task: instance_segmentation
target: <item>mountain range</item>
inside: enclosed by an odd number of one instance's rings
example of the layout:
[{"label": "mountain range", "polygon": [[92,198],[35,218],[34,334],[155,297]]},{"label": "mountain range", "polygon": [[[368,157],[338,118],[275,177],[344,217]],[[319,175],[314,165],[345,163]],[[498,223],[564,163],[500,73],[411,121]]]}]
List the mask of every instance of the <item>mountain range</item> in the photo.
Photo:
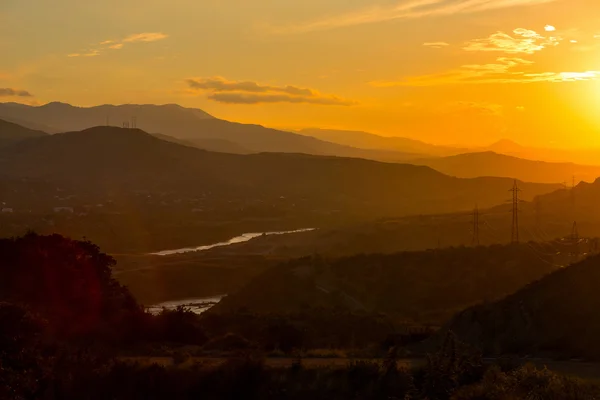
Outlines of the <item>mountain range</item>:
[{"label": "mountain range", "polygon": [[[37,107],[13,103],[0,103],[0,117],[10,121],[18,121],[26,127],[39,133],[42,126],[47,133],[84,130],[99,125],[133,125],[162,139],[187,146],[212,151],[235,154],[272,153],[295,153],[355,158],[397,163],[406,163],[429,166],[445,174],[463,178],[470,178],[486,176],[507,177],[529,182],[550,183],[570,182],[574,178],[578,181],[593,181],[600,176],[600,167],[569,162],[553,162],[535,161],[529,158],[551,154],[549,150],[528,148],[507,140],[500,141],[485,148],[463,148],[432,145],[421,141],[398,137],[385,137],[365,132],[316,129],[307,129],[296,132],[281,131],[257,125],[241,124],[218,119],[200,109],[186,108],[174,104],[162,105],[107,105],[85,108],[56,102]],[[510,154],[523,154],[521,158]],[[564,151],[565,159],[569,154]],[[559,150],[551,150],[558,154]]]},{"label": "mountain range", "polygon": [[493,176],[516,177],[524,181],[552,183],[563,182],[570,184],[572,180],[593,182],[596,178],[600,177],[600,166],[579,165],[572,163],[566,163],[535,161],[488,151],[489,152],[476,152],[444,157],[411,160],[410,162],[417,165],[426,165],[448,175],[464,178],[469,178],[483,176]]},{"label": "mountain range", "polygon": [[359,148],[395,151],[433,156],[444,156],[462,153],[469,151],[467,148],[457,148],[433,145],[422,141],[401,137],[387,137],[361,131],[338,130],[310,128],[297,131],[300,134],[331,142]]},{"label": "mountain range", "polygon": [[[138,129],[127,129],[111,127],[97,127],[78,132],[49,135],[22,141],[0,149],[0,169],[5,177],[16,179],[35,179],[64,184],[100,193],[142,191],[166,192],[174,191],[180,195],[209,193],[223,199],[238,195],[244,198],[272,198],[287,197],[316,204],[321,208],[381,215],[405,215],[413,213],[434,213],[469,209],[477,202],[483,207],[495,205],[504,200],[513,180],[505,178],[492,178],[460,179],[445,175],[425,166],[384,163],[366,160],[293,154],[268,153],[244,155],[210,152],[159,139]],[[527,199],[556,190],[561,185],[522,183],[522,188]]]},{"label": "mountain range", "polygon": [[304,129],[296,132],[306,135],[336,143],[357,147],[373,149],[402,151],[415,154],[421,154],[428,157],[445,157],[468,153],[483,153],[492,152],[533,161],[537,160],[556,163],[577,163],[587,165],[600,165],[600,148],[578,149],[547,148],[541,147],[530,147],[521,145],[511,140],[503,139],[486,146],[467,147],[461,146],[438,146],[413,139],[392,136],[388,137],[360,131],[353,131],[318,129]]},{"label": "mountain range", "polygon": [[10,121],[21,121],[24,126],[34,128],[45,126],[48,133],[78,131],[97,126],[106,125],[120,127],[125,123],[151,133],[162,134],[186,141],[192,145],[201,148],[214,146],[215,142],[209,143],[206,139],[225,141],[220,143],[219,147],[230,152],[240,152],[240,147],[246,152],[278,152],[362,158],[393,162],[409,159],[416,155],[398,151],[362,149],[324,141],[290,132],[276,130],[257,125],[235,123],[215,118],[202,110],[182,107],[174,104],[162,105],[106,105],[91,107],[75,107],[68,104],[55,102],[40,106],[31,106],[14,103],[0,103],[0,118]]}]

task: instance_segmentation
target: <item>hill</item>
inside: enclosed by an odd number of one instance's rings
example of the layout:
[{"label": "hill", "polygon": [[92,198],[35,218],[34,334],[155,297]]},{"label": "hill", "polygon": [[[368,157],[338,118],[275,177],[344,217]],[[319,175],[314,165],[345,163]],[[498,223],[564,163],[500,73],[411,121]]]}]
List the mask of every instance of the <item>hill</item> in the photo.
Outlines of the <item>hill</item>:
[{"label": "hill", "polygon": [[478,153],[469,153],[440,158],[432,158],[412,160],[411,163],[428,166],[448,175],[464,178],[471,178],[481,176],[497,176],[512,177],[524,181],[549,183],[570,182],[574,176],[579,180],[594,182],[600,175],[600,166],[587,166],[570,163],[555,163],[529,160],[492,152],[482,152]]},{"label": "hill", "polygon": [[266,128],[262,126],[236,123],[215,118],[201,110],[186,108],[174,104],[162,105],[107,105],[85,108],[57,102],[37,107],[11,103],[0,103],[0,117],[18,119],[33,125],[46,125],[59,132],[78,131],[101,125],[122,126],[123,122],[131,122],[134,117],[136,121],[136,127],[151,133],[158,133],[193,142],[195,146],[207,146],[205,140],[225,140],[250,152],[280,152],[364,158],[383,161],[396,162],[408,159],[414,155],[393,151],[360,149],[323,141],[293,133]]},{"label": "hill", "polygon": [[[0,202],[13,213],[2,213],[1,233],[9,236],[21,234],[30,228],[42,233],[60,233],[74,237],[87,237],[112,252],[148,252],[217,243],[246,232],[278,231],[312,227],[322,227],[379,217],[442,213],[472,209],[474,202],[486,208],[504,201],[513,180],[502,178],[457,179],[444,175],[427,167],[401,164],[389,164],[366,160],[294,154],[269,153],[242,155],[211,152],[162,140],[139,130],[108,127],[98,127],[83,131],[51,135],[18,143],[0,150]],[[534,196],[556,190],[560,185],[522,183],[523,199],[531,200]]]},{"label": "hill", "polygon": [[252,152],[237,144],[223,139],[178,139],[167,135],[159,134],[153,134],[153,136],[166,141],[180,144],[185,146],[194,147],[204,150],[218,152],[236,154],[250,154]]},{"label": "hill", "polygon": [[46,133],[41,131],[29,129],[13,123],[0,119],[0,147],[2,147],[25,139],[41,137],[46,135]]},{"label": "hill", "polygon": [[401,137],[387,137],[361,131],[336,130],[311,128],[297,131],[301,134],[317,138],[323,140],[344,145],[360,148],[399,151],[416,155],[444,156],[452,154],[456,154],[467,150],[442,146],[438,146],[430,144],[417,140]]},{"label": "hill", "polygon": [[504,246],[496,245],[489,247],[465,248],[453,248],[431,251],[360,255],[335,259],[311,258],[298,259],[276,268],[271,269],[255,279],[239,291],[224,298],[211,312],[230,312],[242,308],[259,313],[300,311],[304,308],[338,308],[353,311],[365,311],[392,315],[399,319],[413,322],[438,324],[447,321],[455,312],[484,300],[492,301],[511,293],[555,269],[552,264],[540,258],[525,245],[517,246]]},{"label": "hill", "polygon": [[592,222],[600,221],[600,211],[597,206],[600,201],[600,178],[590,183],[586,182],[580,182],[573,187],[564,188],[560,190],[536,197],[536,202],[546,215],[550,215],[561,216],[572,221],[577,221],[580,227]]},{"label": "hill", "polygon": [[559,148],[530,147],[519,144],[511,140],[504,139],[487,146],[477,149],[472,150],[476,152],[485,152],[490,151],[515,157],[532,160],[539,160],[549,162],[556,162],[563,163],[572,162],[587,165],[597,165],[600,158],[600,148],[575,148],[571,149]]},{"label": "hill", "polygon": [[[98,127],[83,131],[52,135],[16,144],[0,152],[0,167],[8,177],[45,179],[60,183],[77,185],[102,192],[120,190],[176,190],[182,193],[209,193],[231,198],[241,194],[249,199],[254,197],[308,199],[321,204],[323,208],[358,211],[370,208],[374,211],[403,214],[437,212],[470,208],[474,202],[490,206],[504,199],[512,180],[499,178],[459,179],[446,176],[427,167],[399,164],[388,164],[365,160],[290,154],[272,154],[236,155],[210,152],[163,141],[140,130],[105,127]],[[555,190],[559,186],[523,183],[523,191],[530,197]]]},{"label": "hill", "polygon": [[600,349],[597,338],[600,333],[600,316],[597,311],[600,306],[597,283],[600,279],[600,256],[593,256],[572,266],[559,270],[497,302],[475,306],[458,314],[448,326],[461,340],[480,347],[488,354],[500,354],[559,355],[566,357],[587,357],[596,359],[600,357]]}]

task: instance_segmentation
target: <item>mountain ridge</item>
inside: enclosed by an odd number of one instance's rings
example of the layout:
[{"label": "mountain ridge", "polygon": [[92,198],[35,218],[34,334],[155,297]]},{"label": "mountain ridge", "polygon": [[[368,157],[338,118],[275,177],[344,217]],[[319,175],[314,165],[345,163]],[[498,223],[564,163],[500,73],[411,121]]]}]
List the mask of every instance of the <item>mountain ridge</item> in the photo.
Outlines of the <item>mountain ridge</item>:
[{"label": "mountain ridge", "polygon": [[[99,126],[83,131],[44,136],[20,142],[0,150],[0,166],[7,176],[16,179],[42,179],[53,182],[65,182],[98,192],[143,190],[176,191],[180,196],[210,192],[217,196],[257,198],[274,197],[295,198],[326,209],[382,215],[389,214],[401,215],[470,209],[476,200],[483,207],[497,203],[498,199],[502,199],[513,180],[501,178],[461,179],[450,177],[425,166],[385,163],[362,159],[283,153],[266,153],[243,155],[210,152],[162,140],[140,130]],[[555,190],[559,185],[522,183],[528,198]]]},{"label": "mountain ridge", "polygon": [[261,125],[236,123],[216,118],[198,109],[185,108],[174,104],[164,105],[123,105],[119,106],[107,105],[91,107],[77,107],[64,103],[51,103],[41,106],[16,105],[12,103],[0,103],[0,117],[18,119],[32,124],[49,126],[54,131],[64,132],[79,131],[100,125],[121,126],[124,122],[148,132],[166,135],[185,140],[196,139],[223,139],[234,143],[252,152],[288,152],[374,159],[380,161],[396,162],[405,160],[415,155],[399,152],[363,149],[331,143],[289,132],[267,128]]}]

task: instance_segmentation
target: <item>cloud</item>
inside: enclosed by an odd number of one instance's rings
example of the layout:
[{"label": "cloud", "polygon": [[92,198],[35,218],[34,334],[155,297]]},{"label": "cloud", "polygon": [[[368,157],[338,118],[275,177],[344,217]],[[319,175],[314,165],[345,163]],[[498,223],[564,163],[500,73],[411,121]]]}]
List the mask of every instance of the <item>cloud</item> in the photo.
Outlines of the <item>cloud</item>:
[{"label": "cloud", "polygon": [[127,44],[133,43],[154,42],[168,38],[168,35],[158,32],[156,33],[139,33],[130,35],[123,39],[117,40],[107,40],[100,42],[100,48],[90,50],[86,53],[72,53],[67,55],[67,57],[91,57],[100,55],[105,50],[120,50]]},{"label": "cloud", "polygon": [[514,83],[551,82],[555,83],[594,80],[600,79],[600,71],[564,72],[528,72],[534,63],[520,58],[512,58],[502,57],[497,59],[496,63],[464,65],[459,68],[442,73],[411,77],[401,81],[389,82],[372,82],[372,86],[381,87],[410,86],[430,86],[454,84],[481,84]]},{"label": "cloud", "polygon": [[553,2],[557,0],[403,0],[391,6],[377,6],[337,16],[296,25],[272,28],[273,33],[301,33],[381,22],[400,19],[421,18],[435,16],[442,16],[473,13],[523,6],[531,6]]},{"label": "cloud", "polygon": [[444,42],[425,42],[427,43],[423,43],[423,46],[439,49],[445,47],[450,46],[448,43]]},{"label": "cloud", "polygon": [[0,88],[0,97],[33,97],[33,95],[29,92],[24,90],[20,90],[11,88]]},{"label": "cloud", "polygon": [[474,52],[503,52],[509,54],[532,54],[542,50],[549,46],[555,46],[559,44],[560,38],[550,37],[545,37],[532,30],[522,28],[518,28],[513,31],[513,36],[500,31],[493,34],[486,38],[472,40],[465,43],[463,50]]},{"label": "cloud", "polygon": [[355,104],[355,102],[333,96],[324,95],[314,90],[290,85],[284,86],[263,85],[252,81],[229,81],[220,77],[215,77],[211,78],[207,78],[187,79],[186,83],[193,93],[202,92],[209,92],[208,98],[222,103],[233,104],[287,103],[303,103],[323,105],[336,105],[347,106]]},{"label": "cloud", "polygon": [[312,97],[292,96],[284,94],[263,94],[241,93],[214,93],[208,96],[209,99],[223,103],[232,104],[250,104],[273,103],[304,103],[320,105],[328,105],[349,106],[355,104],[354,102],[334,97]]},{"label": "cloud", "polygon": [[165,39],[169,36],[160,32],[158,33],[144,33],[134,34],[127,37],[122,41],[126,43],[147,42],[153,42]]},{"label": "cloud", "polygon": [[217,92],[236,91],[241,91],[259,93],[274,92],[285,93],[294,95],[312,96],[316,94],[312,90],[293,86],[277,87],[276,86],[260,85],[256,82],[244,81],[227,81],[222,78],[207,78],[198,80],[191,79],[187,80],[188,85],[193,89],[203,89],[212,90]]},{"label": "cloud", "polygon": [[100,51],[98,50],[90,50],[89,52],[85,53],[76,53],[68,54],[68,57],[72,57],[70,58],[77,57],[94,57],[100,55]]},{"label": "cloud", "polygon": [[556,28],[554,26],[550,25],[546,25],[544,29],[547,32],[552,32],[556,31]]}]

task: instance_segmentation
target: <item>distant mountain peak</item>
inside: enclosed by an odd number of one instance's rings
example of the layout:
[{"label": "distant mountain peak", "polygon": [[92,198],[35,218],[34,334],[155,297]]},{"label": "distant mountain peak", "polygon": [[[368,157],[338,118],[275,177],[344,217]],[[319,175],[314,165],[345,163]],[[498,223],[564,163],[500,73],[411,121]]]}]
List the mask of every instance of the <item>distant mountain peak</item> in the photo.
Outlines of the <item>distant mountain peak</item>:
[{"label": "distant mountain peak", "polygon": [[41,106],[38,107],[43,108],[55,108],[59,107],[64,108],[74,108],[74,106],[70,104],[62,102],[54,101],[56,102],[50,102]]},{"label": "distant mountain peak", "polygon": [[488,147],[491,148],[495,148],[514,149],[519,149],[523,148],[523,146],[513,140],[504,138],[497,141]]}]

